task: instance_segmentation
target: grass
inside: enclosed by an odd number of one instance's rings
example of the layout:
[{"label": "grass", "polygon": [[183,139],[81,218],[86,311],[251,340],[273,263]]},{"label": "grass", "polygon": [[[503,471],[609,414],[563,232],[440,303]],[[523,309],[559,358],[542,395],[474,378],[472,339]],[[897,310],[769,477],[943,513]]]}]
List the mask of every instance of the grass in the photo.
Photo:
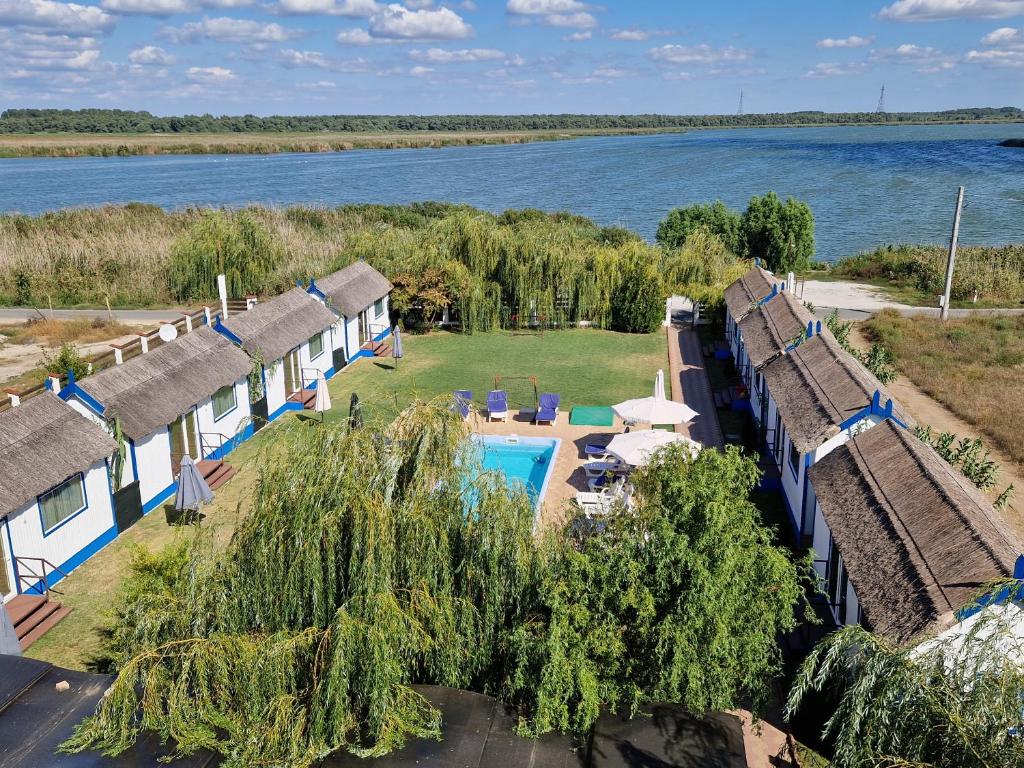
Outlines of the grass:
[{"label": "grass", "polygon": [[895,353],[900,370],[922,390],[978,429],[989,441],[1007,454],[1020,466],[1024,466],[1024,411],[1019,406],[1020,393],[1024,393],[1024,317],[976,317],[943,322],[935,318],[905,317],[891,311],[883,311],[864,324],[865,333],[869,339],[882,343]]},{"label": "grass", "polygon": [[588,136],[643,135],[667,132],[683,132],[678,128],[640,128],[498,131],[412,131],[379,133],[341,132],[318,132],[199,133],[179,134],[12,134],[0,136],[0,158],[44,157],[119,156],[171,154],[267,154],[287,152],[332,152],[362,149],[436,148],[458,146],[506,144],[564,140]]},{"label": "grass", "polygon": [[[536,375],[541,391],[561,393],[564,419],[573,404],[608,405],[629,398],[649,394],[657,368],[669,369],[665,334],[630,335],[592,329],[546,332],[543,337],[502,332],[466,336],[445,332],[403,337],[404,356],[395,370],[393,359],[362,359],[329,381],[333,409],[324,416],[329,423],[347,419],[349,398],[353,391],[359,394],[366,419],[390,419],[416,398],[426,399],[467,387],[473,391],[477,401],[484,400],[495,375]],[[140,545],[159,550],[180,536],[190,536],[192,528],[169,525],[164,510],[153,511],[57,585],[64,594],[56,599],[75,610],[29,649],[28,655],[71,669],[87,669],[101,650],[104,618],[129,570],[132,549]],[[256,477],[251,465],[258,451],[273,450],[283,429],[317,428],[319,416],[291,413],[280,419],[233,452],[227,460],[239,470],[237,475],[217,492],[214,503],[203,508],[205,526],[214,526],[220,541],[226,541],[246,508]],[[512,406],[526,388],[508,385]]]},{"label": "grass", "polygon": [[132,333],[135,329],[119,322],[101,318],[64,320],[48,318],[21,324],[0,327],[0,332],[7,337],[9,342],[17,344],[37,343],[52,346],[57,346],[70,342],[85,343],[104,341]]}]

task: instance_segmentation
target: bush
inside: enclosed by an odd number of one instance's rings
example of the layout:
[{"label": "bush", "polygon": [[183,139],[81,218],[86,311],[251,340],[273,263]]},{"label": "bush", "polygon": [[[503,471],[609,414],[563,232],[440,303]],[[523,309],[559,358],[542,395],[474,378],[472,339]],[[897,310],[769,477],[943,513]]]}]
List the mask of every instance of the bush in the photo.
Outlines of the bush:
[{"label": "bush", "polygon": [[657,242],[666,248],[681,248],[687,240],[697,229],[702,228],[717,236],[724,246],[734,254],[741,256],[745,253],[746,247],[742,216],[731,210],[720,200],[710,204],[697,204],[671,210],[663,221],[659,224],[656,235]]},{"label": "bush", "polygon": [[763,259],[772,272],[801,271],[809,266],[815,253],[814,226],[813,214],[806,203],[790,198],[783,203],[775,193],[770,191],[765,196],[752,198],[743,217],[743,230],[746,241],[746,251],[749,256]]},{"label": "bush", "polygon": [[664,315],[665,299],[660,277],[656,269],[649,265],[635,263],[628,267],[611,298],[611,311],[612,329],[629,333],[652,333],[659,327]]},{"label": "bush", "polygon": [[73,372],[76,380],[80,380],[89,375],[90,371],[89,363],[81,354],[75,345],[68,343],[64,343],[55,356],[44,351],[44,367],[49,374],[58,375],[65,375],[69,370]]}]

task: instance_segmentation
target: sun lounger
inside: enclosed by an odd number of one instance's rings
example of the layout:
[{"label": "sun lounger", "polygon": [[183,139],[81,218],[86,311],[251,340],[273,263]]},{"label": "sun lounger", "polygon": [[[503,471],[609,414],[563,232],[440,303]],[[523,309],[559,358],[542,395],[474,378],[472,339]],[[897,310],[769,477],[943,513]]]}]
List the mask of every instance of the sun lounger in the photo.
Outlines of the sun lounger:
[{"label": "sun lounger", "polygon": [[603,460],[586,462],[583,466],[585,473],[588,478],[595,478],[600,477],[609,472],[617,473],[627,471],[629,466],[615,459],[604,461]]},{"label": "sun lounger", "polygon": [[508,421],[508,406],[507,393],[502,390],[494,390],[489,393],[487,399],[488,421],[498,419],[504,421]]},{"label": "sun lounger", "polygon": [[453,410],[458,413],[464,421],[468,419],[472,411],[472,399],[473,395],[471,391],[467,390],[456,390],[454,393],[454,399]]},{"label": "sun lounger", "polygon": [[625,485],[625,476],[610,476],[603,474],[597,477],[592,477],[588,479],[588,488],[593,492],[602,492],[609,495],[615,495],[621,492]]},{"label": "sun lounger", "polygon": [[604,460],[608,459],[610,455],[608,452],[606,444],[594,443],[586,443],[584,446],[584,454],[589,459]]},{"label": "sun lounger", "polygon": [[607,516],[610,512],[614,503],[614,498],[606,494],[590,492],[580,492],[576,494],[575,500],[585,516],[589,518],[602,517]]},{"label": "sun lounger", "polygon": [[539,406],[534,419],[535,423],[546,422],[552,425],[556,423],[559,414],[560,394],[544,393],[539,396]]}]

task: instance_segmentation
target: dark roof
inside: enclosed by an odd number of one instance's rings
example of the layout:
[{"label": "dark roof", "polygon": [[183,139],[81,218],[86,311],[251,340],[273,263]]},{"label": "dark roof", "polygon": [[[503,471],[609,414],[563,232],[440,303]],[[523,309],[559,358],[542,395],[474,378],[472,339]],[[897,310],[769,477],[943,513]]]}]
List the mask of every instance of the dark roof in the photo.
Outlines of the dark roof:
[{"label": "dark roof", "polygon": [[[713,713],[701,718],[686,713],[681,707],[665,705],[644,706],[635,718],[606,714],[601,716],[585,742],[553,733],[532,740],[515,734],[519,719],[512,709],[487,696],[463,690],[419,685],[413,687],[442,711],[442,739],[410,739],[403,748],[381,758],[362,758],[340,751],[317,764],[322,768],[521,768],[635,768],[642,765],[663,768],[746,768],[741,720],[732,714]],[[95,753],[56,755],[57,746],[71,735],[73,727],[92,711],[113,677],[58,669],[42,661],[0,655],[0,743],[6,747],[0,758],[3,768],[122,768],[156,768],[166,751],[152,734],[144,733],[136,745],[119,758],[105,758]],[[169,764],[171,768],[203,768],[219,764],[220,758],[205,751]],[[67,679],[72,689],[63,693],[55,692],[55,683]]]},{"label": "dark roof", "polygon": [[347,317],[353,318],[376,301],[389,293],[393,286],[382,274],[364,261],[357,261],[340,270],[315,281],[316,287],[330,299],[331,305]]},{"label": "dark roof", "polygon": [[823,515],[844,562],[870,628],[902,643],[927,630],[940,630],[954,623],[953,612],[969,603],[984,583],[1012,575],[1016,558],[1021,552],[1021,542],[1013,535],[987,499],[963,475],[909,431],[887,421],[869,429],[828,454],[808,471]]},{"label": "dark roof", "polygon": [[[789,353],[775,359],[763,369],[769,391],[775,401],[788,434],[801,454],[811,451],[839,432],[842,422],[870,406],[875,392],[880,391],[880,405],[884,407],[891,397],[878,380],[857,360],[842,348],[828,331],[823,331],[802,343]],[[903,408],[893,401],[893,415],[905,424],[911,423]]]},{"label": "dark roof", "polygon": [[760,368],[779,355],[802,334],[806,334],[808,324],[816,321],[807,309],[788,292],[783,291],[747,315],[740,323],[740,329],[747,354],[754,368]]},{"label": "dark roof", "polygon": [[296,287],[280,295],[258,303],[250,310],[232,315],[222,323],[229,331],[241,339],[243,348],[248,352],[261,354],[265,362],[269,363],[282,357],[289,351],[335,323],[337,318],[323,304],[303,289]]},{"label": "dark roof", "polygon": [[724,301],[734,321],[738,322],[748,315],[755,307],[756,303],[769,295],[777,281],[771,273],[757,265],[727,287],[724,292]]},{"label": "dark roof", "polygon": [[105,429],[77,412],[51,392],[43,392],[0,414],[0,516],[15,510],[34,498],[114,452],[116,443]]},{"label": "dark roof", "polygon": [[106,369],[83,380],[80,385],[84,391],[105,406],[107,417],[119,416],[124,434],[133,440],[140,439],[167,424],[219,389],[246,376],[252,364],[246,353],[208,326],[202,326],[147,353]]}]

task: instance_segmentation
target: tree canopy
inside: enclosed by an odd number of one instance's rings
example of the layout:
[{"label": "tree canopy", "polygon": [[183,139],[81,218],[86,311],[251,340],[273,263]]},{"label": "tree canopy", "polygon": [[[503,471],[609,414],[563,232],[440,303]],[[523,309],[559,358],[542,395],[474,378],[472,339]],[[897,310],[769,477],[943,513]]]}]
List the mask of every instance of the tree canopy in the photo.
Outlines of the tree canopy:
[{"label": "tree canopy", "polygon": [[656,239],[659,244],[668,248],[681,248],[694,231],[702,227],[712,234],[718,237],[722,244],[735,255],[743,256],[746,246],[742,215],[728,208],[720,199],[711,204],[701,203],[671,210],[659,224],[656,234]]},{"label": "tree canopy", "polygon": [[793,627],[801,571],[773,541],[747,497],[757,478],[756,466],[735,449],[703,451],[695,461],[683,450],[665,450],[636,477],[639,505],[614,517],[600,534],[585,534],[570,526],[533,533],[534,511],[526,493],[507,489],[503,478],[481,472],[463,424],[441,403],[413,406],[391,425],[348,431],[343,426],[293,430],[261,457],[251,510],[224,551],[217,551],[204,536],[158,555],[140,554],[116,612],[109,650],[118,677],[96,713],[82,724],[66,748],[121,753],[145,730],[152,730],[187,754],[204,747],[223,754],[227,766],[282,764],[308,766],[337,749],[370,755],[387,753],[412,736],[437,735],[439,713],[410,687],[417,682],[462,687],[497,696],[518,709],[523,732],[586,731],[604,706],[627,711],[655,699],[682,703],[696,713],[764,700],[781,663],[775,637]]},{"label": "tree canopy", "polygon": [[790,197],[783,203],[774,192],[770,191],[763,196],[752,198],[743,217],[743,230],[746,241],[746,252],[749,256],[763,259],[771,271],[786,272],[792,270],[798,271],[809,267],[815,253],[814,220],[809,205]]}]

